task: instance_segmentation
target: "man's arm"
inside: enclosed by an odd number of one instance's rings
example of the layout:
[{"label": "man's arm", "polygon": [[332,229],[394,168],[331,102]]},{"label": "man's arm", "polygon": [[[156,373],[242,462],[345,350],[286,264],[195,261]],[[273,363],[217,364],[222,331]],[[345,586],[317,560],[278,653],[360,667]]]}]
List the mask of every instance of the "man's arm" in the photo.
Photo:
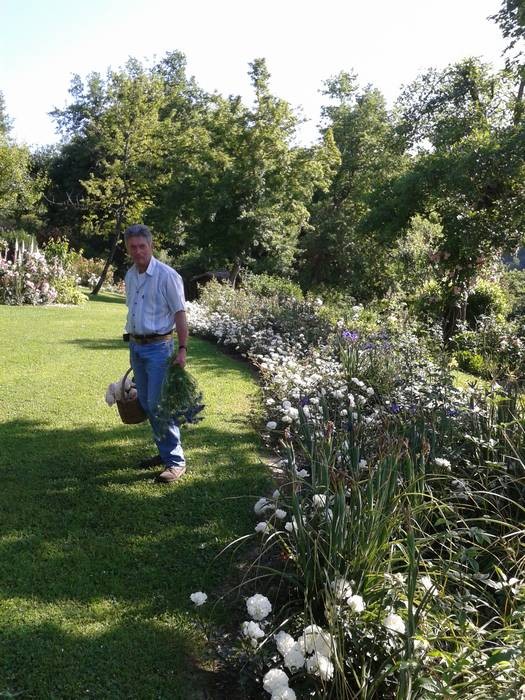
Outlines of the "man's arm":
[{"label": "man's arm", "polygon": [[178,364],[182,367],[184,367],[186,362],[188,331],[186,315],[186,311],[180,310],[175,315],[175,327],[178,340],[178,350],[173,361],[174,364]]}]

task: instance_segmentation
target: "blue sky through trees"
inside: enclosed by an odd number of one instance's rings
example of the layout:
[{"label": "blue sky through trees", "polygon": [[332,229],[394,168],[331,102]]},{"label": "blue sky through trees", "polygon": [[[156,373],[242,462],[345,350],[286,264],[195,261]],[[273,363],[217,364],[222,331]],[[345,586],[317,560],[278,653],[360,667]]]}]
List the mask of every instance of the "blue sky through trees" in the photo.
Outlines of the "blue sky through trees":
[{"label": "blue sky through trees", "polygon": [[122,66],[130,55],[140,59],[159,58],[168,51],[181,50],[187,57],[188,71],[205,90],[241,95],[247,103],[252,98],[248,76],[248,63],[257,57],[265,57],[272,76],[271,91],[300,108],[307,121],[299,134],[304,143],[315,141],[320,114],[322,81],[342,70],[356,70],[362,84],[371,83],[380,89],[391,102],[401,86],[432,65],[439,68],[473,54],[500,66],[503,44],[498,27],[486,18],[500,9],[500,0],[378,0],[372,4],[356,0],[201,0],[92,0],[88,3],[74,3],[64,0],[0,0],[0,22],[3,30],[0,45],[0,89],[4,94],[9,115],[14,119],[14,137],[33,146],[57,141],[49,111],[66,103],[71,76]]}]

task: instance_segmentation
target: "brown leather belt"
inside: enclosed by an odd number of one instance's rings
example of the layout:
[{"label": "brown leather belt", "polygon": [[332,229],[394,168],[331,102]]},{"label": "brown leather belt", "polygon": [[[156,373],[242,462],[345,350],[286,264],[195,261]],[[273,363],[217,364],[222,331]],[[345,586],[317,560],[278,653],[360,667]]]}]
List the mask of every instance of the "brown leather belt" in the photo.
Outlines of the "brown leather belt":
[{"label": "brown leather belt", "polygon": [[161,335],[157,334],[143,335],[138,335],[130,334],[130,340],[131,342],[143,345],[148,344],[162,342],[173,338],[173,332],[169,332],[171,333]]}]

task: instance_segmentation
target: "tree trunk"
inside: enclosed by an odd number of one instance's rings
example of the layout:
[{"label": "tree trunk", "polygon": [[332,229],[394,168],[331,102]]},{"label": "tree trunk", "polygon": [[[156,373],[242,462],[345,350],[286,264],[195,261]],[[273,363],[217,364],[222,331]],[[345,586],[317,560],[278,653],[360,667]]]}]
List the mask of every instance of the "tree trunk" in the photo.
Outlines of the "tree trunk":
[{"label": "tree trunk", "polygon": [[111,249],[106,261],[100,277],[97,283],[91,293],[91,295],[96,296],[100,290],[106,278],[110,266],[114,258],[120,239],[122,231],[122,219],[120,214],[118,214],[115,226],[114,236]]},{"label": "tree trunk", "polygon": [[461,296],[453,295],[448,300],[443,321],[443,333],[445,343],[448,343],[455,333],[459,322],[465,322],[468,299],[468,294],[461,294]]},{"label": "tree trunk", "polygon": [[514,109],[514,125],[518,125],[521,120],[523,113],[524,107],[523,102],[525,87],[525,65],[521,71],[521,77],[517,95],[516,102]]},{"label": "tree trunk", "polygon": [[240,258],[236,258],[233,266],[230,272],[229,281],[230,285],[235,288],[237,281],[238,276],[240,272],[241,266],[241,262]]}]

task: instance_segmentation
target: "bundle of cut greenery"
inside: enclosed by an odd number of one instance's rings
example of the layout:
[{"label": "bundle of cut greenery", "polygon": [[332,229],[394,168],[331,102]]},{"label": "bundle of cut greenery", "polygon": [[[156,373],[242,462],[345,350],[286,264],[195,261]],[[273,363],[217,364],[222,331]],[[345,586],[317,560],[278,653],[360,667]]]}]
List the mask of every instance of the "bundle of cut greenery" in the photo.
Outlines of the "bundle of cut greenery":
[{"label": "bundle of cut greenery", "polygon": [[196,380],[190,373],[179,365],[170,363],[164,382],[158,409],[158,419],[160,427],[163,431],[171,419],[179,425],[198,422],[204,418],[201,414],[204,408],[203,397]]}]

